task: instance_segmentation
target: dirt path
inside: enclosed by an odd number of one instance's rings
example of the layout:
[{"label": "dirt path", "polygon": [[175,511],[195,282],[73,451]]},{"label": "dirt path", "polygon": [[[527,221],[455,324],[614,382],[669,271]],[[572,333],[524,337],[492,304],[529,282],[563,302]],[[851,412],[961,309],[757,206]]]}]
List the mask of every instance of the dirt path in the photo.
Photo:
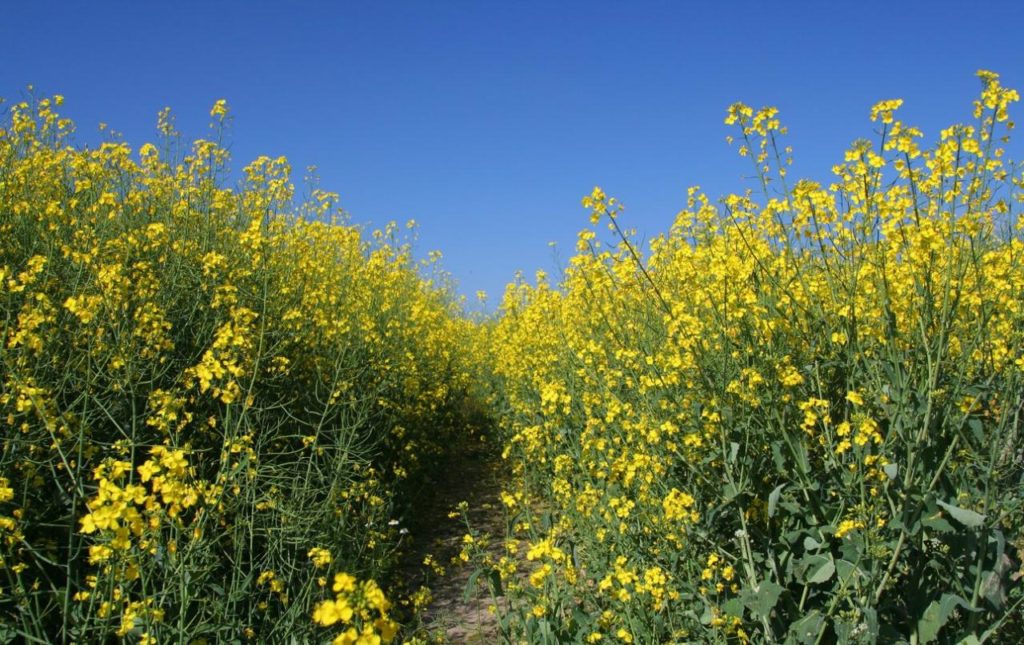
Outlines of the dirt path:
[{"label": "dirt path", "polygon": [[[405,568],[412,589],[424,584],[431,589],[433,599],[424,612],[423,621],[427,632],[438,641],[455,644],[493,644],[501,642],[496,617],[487,609],[493,602],[486,584],[482,581],[467,593],[466,588],[473,569],[468,565],[460,566],[458,558],[467,529],[462,517],[449,518],[449,513],[465,501],[470,524],[476,532],[493,536],[492,549],[500,550],[505,531],[503,510],[499,502],[501,486],[500,458],[481,447],[473,447],[466,451],[434,481],[427,484],[420,502],[423,506],[418,516],[426,519],[418,525],[410,525],[410,531],[414,541]],[[435,576],[422,562],[429,555],[445,569],[445,576]]]}]

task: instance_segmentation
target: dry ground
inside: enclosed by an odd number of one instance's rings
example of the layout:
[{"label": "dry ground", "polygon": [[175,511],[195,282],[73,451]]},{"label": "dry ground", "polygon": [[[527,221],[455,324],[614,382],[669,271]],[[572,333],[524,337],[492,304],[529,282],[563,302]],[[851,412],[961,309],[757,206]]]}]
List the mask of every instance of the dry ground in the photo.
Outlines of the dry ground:
[{"label": "dry ground", "polygon": [[[487,609],[493,602],[486,583],[482,581],[466,591],[472,571],[470,566],[459,566],[458,557],[467,528],[462,518],[449,518],[449,514],[462,502],[466,502],[469,521],[474,530],[494,536],[491,548],[499,549],[505,532],[505,518],[499,499],[501,484],[500,459],[482,447],[471,447],[460,455],[459,459],[423,489],[418,516],[426,519],[410,527],[413,544],[404,568],[411,590],[424,584],[430,588],[433,598],[422,615],[424,627],[432,637],[454,644],[492,644],[501,642],[496,617]],[[443,577],[435,576],[421,563],[428,554],[447,571]]]}]

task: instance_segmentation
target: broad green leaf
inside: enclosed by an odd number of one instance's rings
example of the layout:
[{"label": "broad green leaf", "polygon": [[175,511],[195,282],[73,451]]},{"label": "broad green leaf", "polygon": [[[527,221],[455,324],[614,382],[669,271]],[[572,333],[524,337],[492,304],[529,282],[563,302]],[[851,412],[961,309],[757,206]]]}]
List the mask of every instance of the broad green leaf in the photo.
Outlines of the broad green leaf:
[{"label": "broad green leaf", "polygon": [[711,607],[708,605],[704,605],[704,610],[699,619],[699,620],[702,625],[707,625],[711,622],[714,617]]},{"label": "broad green leaf", "polygon": [[825,621],[825,619],[818,610],[813,610],[802,618],[792,623],[789,629],[789,636],[798,643],[808,644],[815,643],[819,632]]},{"label": "broad green leaf", "polygon": [[726,601],[721,607],[723,613],[732,616],[743,617],[745,606],[744,601],[737,597],[733,597]]},{"label": "broad green leaf", "polygon": [[864,572],[856,565],[854,563],[844,559],[835,560],[835,566],[840,580],[848,584],[852,583],[855,577],[863,576]]},{"label": "broad green leaf", "polygon": [[784,498],[780,498],[778,505],[782,508],[791,513],[798,516],[801,512],[807,510],[809,513],[809,509],[806,509],[801,505],[791,500],[788,500]]},{"label": "broad green leaf", "polygon": [[969,610],[969,604],[962,597],[952,594],[943,594],[940,600],[931,602],[918,622],[917,630],[920,643],[924,644],[934,641],[954,610],[959,605]]},{"label": "broad green leaf", "polygon": [[546,645],[549,643],[552,645],[556,645],[558,641],[549,622],[545,619],[540,619],[538,623],[538,632],[541,637],[541,642]]},{"label": "broad green leaf", "polygon": [[985,436],[984,427],[982,421],[976,417],[972,417],[968,422],[968,425],[975,439],[980,443],[985,444]]},{"label": "broad green leaf", "polygon": [[771,581],[762,581],[759,585],[756,591],[752,590],[744,590],[744,603],[755,615],[763,617],[769,617],[780,595],[784,589],[779,585]]},{"label": "broad green leaf", "polygon": [[733,483],[727,483],[723,488],[723,492],[722,494],[724,503],[730,501],[736,497],[740,493],[736,487]]},{"label": "broad green leaf", "polygon": [[1005,604],[1007,599],[1004,586],[1002,582],[1003,578],[997,571],[984,571],[981,588],[982,595],[996,608],[1002,609]]},{"label": "broad green leaf", "polygon": [[861,540],[844,540],[840,548],[840,557],[845,560],[851,562],[860,562],[864,556],[863,550],[864,546]]},{"label": "broad green leaf", "polygon": [[774,517],[776,511],[776,507],[781,493],[786,484],[780,484],[770,493],[768,498],[767,513],[769,518]]},{"label": "broad green leaf", "polygon": [[807,455],[807,450],[802,442],[795,444],[795,450],[799,472],[805,474],[810,472],[810,467]]},{"label": "broad green leaf", "polygon": [[972,510],[962,508],[937,500],[937,504],[947,511],[953,518],[968,528],[976,528],[982,525],[985,520],[985,516]]},{"label": "broad green leaf", "polygon": [[941,533],[948,533],[955,532],[955,527],[942,517],[940,513],[936,513],[935,515],[929,516],[922,519],[921,524],[926,527],[930,528]]},{"label": "broad green leaf", "polygon": [[830,556],[822,555],[810,555],[805,557],[802,563],[804,568],[804,581],[809,584],[819,584],[828,581],[833,575],[836,569],[835,564]]},{"label": "broad green leaf", "polygon": [[918,641],[923,644],[930,643],[936,639],[940,630],[948,618],[948,614],[944,616],[941,613],[938,601],[933,601],[928,607],[921,618],[918,622]]},{"label": "broad green leaf", "polygon": [[864,623],[867,627],[867,631],[870,638],[869,642],[877,642],[879,635],[879,627],[877,614],[877,610],[872,607],[865,607],[863,610]]},{"label": "broad green leaf", "polygon": [[858,622],[849,620],[842,617],[838,617],[833,619],[833,629],[835,632],[837,643],[849,643],[858,641],[854,635],[858,629]]}]

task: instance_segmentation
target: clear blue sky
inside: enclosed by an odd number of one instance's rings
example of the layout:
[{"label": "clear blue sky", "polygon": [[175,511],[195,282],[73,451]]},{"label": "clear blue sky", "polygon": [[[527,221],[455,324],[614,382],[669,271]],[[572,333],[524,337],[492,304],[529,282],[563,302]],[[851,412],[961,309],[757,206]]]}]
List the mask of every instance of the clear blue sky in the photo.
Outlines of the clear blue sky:
[{"label": "clear blue sky", "polygon": [[450,2],[423,0],[412,2],[7,2],[0,10],[0,95],[15,100],[31,82],[40,94],[63,93],[83,145],[98,141],[97,124],[105,121],[136,146],[155,137],[156,112],[171,105],[186,136],[205,136],[210,104],[225,97],[233,108],[233,156],[236,170],[260,154],[288,156],[299,179],[305,166],[318,165],[324,189],[335,190],[355,222],[377,225],[414,218],[421,224],[420,250],[439,249],[464,294],[486,289],[494,303],[516,270],[553,269],[552,240],[563,258],[571,254],[576,233],[588,221],[579,201],[597,183],[627,204],[626,221],[648,237],[664,231],[685,201],[686,186],[699,183],[712,195],[745,189],[748,166],[725,142],[724,110],[735,100],[778,106],[796,152],[795,174],[823,179],[851,140],[872,134],[867,110],[878,99],[902,97],[904,119],[934,135],[941,126],[969,118],[978,67],[1000,72],[1005,84],[1024,90],[1024,2],[832,2]]}]

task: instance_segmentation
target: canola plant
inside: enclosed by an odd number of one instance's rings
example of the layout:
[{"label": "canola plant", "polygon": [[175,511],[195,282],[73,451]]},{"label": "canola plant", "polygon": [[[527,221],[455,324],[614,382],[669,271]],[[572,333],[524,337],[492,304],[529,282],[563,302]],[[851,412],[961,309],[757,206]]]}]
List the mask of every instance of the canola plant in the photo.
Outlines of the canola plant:
[{"label": "canola plant", "polygon": [[223,101],[211,109],[214,138],[185,144],[168,111],[158,117],[159,142],[135,149],[115,139],[93,150],[70,145],[73,123],[57,114],[61,96],[14,104],[0,135],[0,420],[0,636],[31,642],[427,642],[413,615],[426,596],[408,595],[395,578],[404,536],[399,520],[416,511],[416,493],[437,469],[452,467],[468,439],[496,443],[508,473],[500,498],[508,534],[486,537],[470,527],[461,555],[491,590],[499,640],[518,643],[845,642],[1013,642],[1024,637],[1024,452],[1021,415],[1024,408],[1024,173],[1005,157],[1017,94],[984,70],[971,121],[942,130],[934,142],[898,118],[899,100],[881,101],[869,112],[874,138],[854,141],[826,182],[790,178],[791,151],[776,109],[734,104],[725,115],[740,155],[754,169],[756,188],[714,200],[695,186],[669,230],[642,248],[617,200],[597,188],[582,201],[592,216],[563,275],[509,284],[497,316],[482,320],[465,315],[448,279],[433,263],[419,263],[396,225],[370,234],[345,220],[334,196],[313,184],[299,200],[285,159],[260,158],[245,167],[241,185],[227,189],[229,157],[220,139],[230,112]]}]

